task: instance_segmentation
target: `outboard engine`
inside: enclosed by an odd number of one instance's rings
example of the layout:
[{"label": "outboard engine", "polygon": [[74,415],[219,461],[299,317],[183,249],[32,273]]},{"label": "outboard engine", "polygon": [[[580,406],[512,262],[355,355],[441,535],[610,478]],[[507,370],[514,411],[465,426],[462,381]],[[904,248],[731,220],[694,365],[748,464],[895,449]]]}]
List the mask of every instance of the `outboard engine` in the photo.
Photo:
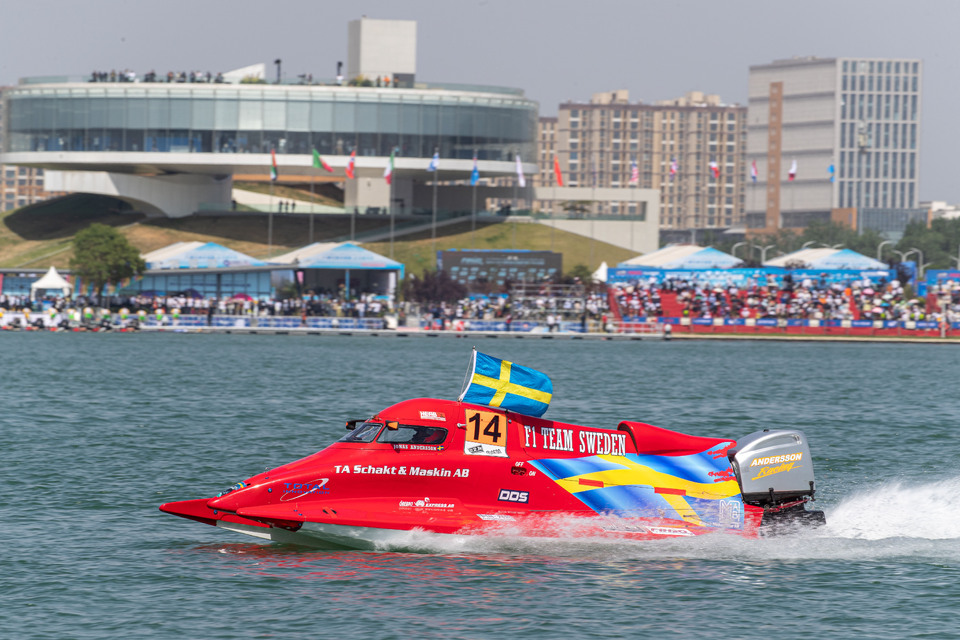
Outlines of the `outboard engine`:
[{"label": "outboard engine", "polygon": [[814,499],[815,485],[812,459],[805,434],[798,430],[765,430],[752,433],[738,440],[735,448],[731,449],[728,455],[740,486],[744,502],[763,507],[764,513],[761,526],[768,527],[773,531],[798,524],[818,526],[826,523],[823,511],[808,511],[805,507],[806,502]]}]

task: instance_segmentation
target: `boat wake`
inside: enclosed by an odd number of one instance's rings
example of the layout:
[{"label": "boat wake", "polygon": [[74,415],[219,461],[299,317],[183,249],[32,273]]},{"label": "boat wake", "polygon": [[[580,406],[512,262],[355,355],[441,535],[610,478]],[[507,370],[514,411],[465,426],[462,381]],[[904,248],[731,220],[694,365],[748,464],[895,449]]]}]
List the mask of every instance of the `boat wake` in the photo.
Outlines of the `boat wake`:
[{"label": "boat wake", "polygon": [[748,561],[755,560],[868,560],[887,557],[960,557],[955,541],[960,537],[956,514],[960,511],[960,476],[930,483],[912,484],[902,481],[889,482],[851,494],[835,506],[826,508],[827,525],[816,529],[799,529],[787,535],[750,539],[727,533],[647,542],[582,536],[576,523],[572,521],[562,537],[542,538],[523,537],[505,528],[497,534],[479,536],[448,536],[419,531],[404,532],[377,547],[379,551],[443,554],[493,554],[574,557],[590,561],[604,560],[695,558]]},{"label": "boat wake", "polygon": [[890,482],[852,495],[845,499],[835,508],[827,512],[828,527],[823,532],[835,537],[868,540],[900,538],[939,540],[960,538],[957,515],[960,510],[960,476],[929,483],[910,485],[900,481]]}]

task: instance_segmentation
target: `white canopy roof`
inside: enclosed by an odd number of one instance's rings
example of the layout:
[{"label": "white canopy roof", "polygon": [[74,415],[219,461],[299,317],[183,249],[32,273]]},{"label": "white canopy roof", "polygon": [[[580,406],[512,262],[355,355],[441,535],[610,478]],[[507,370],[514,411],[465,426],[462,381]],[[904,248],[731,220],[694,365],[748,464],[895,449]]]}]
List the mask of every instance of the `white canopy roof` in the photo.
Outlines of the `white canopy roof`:
[{"label": "white canopy roof", "polygon": [[51,266],[45,275],[31,285],[31,298],[36,290],[60,290],[68,294],[72,289],[72,285],[63,278],[58,272],[55,267]]},{"label": "white canopy roof", "polygon": [[785,267],[789,265],[802,265],[810,269],[834,269],[867,270],[887,269],[887,265],[877,260],[848,249],[818,248],[804,249],[766,261],[763,266],[774,267]]},{"label": "white canopy roof", "polygon": [[656,251],[620,263],[620,267],[642,267],[676,269],[728,268],[740,263],[739,259],[710,247],[703,247],[692,244],[670,244]]},{"label": "white canopy roof", "polygon": [[592,277],[593,282],[607,282],[608,276],[608,265],[604,260],[600,265],[597,270],[593,272]]}]

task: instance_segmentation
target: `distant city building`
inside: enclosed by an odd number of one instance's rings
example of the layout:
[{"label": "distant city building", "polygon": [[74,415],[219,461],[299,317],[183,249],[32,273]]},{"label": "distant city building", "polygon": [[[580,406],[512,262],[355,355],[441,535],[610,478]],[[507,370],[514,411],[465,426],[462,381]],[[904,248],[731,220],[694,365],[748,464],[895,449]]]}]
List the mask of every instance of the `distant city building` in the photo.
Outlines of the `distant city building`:
[{"label": "distant city building", "polygon": [[[889,227],[893,218],[916,219],[918,200],[922,73],[922,62],[912,59],[878,59],[802,57],[750,67],[749,88],[747,162],[757,166],[757,186],[747,190],[747,229],[753,233],[771,233],[783,228],[802,229],[814,221],[855,221],[859,230],[867,216],[855,216],[855,210],[884,211],[868,217],[886,220],[880,226]],[[902,217],[892,213],[898,209],[906,212]]]},{"label": "distant city building", "polygon": [[930,211],[931,219],[939,219],[937,218],[951,219],[960,218],[960,205],[947,203],[946,201],[924,201],[920,203],[920,208],[926,209]]},{"label": "distant city building", "polygon": [[378,78],[387,79],[397,86],[412,87],[415,79],[416,63],[417,25],[415,21],[403,20],[378,20],[364,17],[348,23],[348,52],[347,71],[349,80],[354,80],[359,77],[374,81]]},{"label": "distant city building", "polygon": [[[8,211],[64,194],[63,192],[44,192],[44,170],[40,168],[0,164],[0,211]],[[0,87],[0,149],[3,149],[3,136],[5,116],[2,97],[5,87]]]},{"label": "distant city building", "polygon": [[[630,103],[627,90],[594,94],[589,103],[568,102],[559,105],[558,117],[540,117],[538,131],[538,156],[539,172],[533,184],[540,186],[556,185],[554,158],[558,160],[565,185],[573,187],[658,189],[660,193],[660,228],[688,230],[730,228],[744,223],[745,199],[746,107],[723,104],[718,96],[692,92],[681,98],[648,104],[640,102]],[[629,202],[595,202],[588,205],[591,213],[609,215],[636,214]],[[564,203],[540,202],[537,207],[544,212],[557,214]]]}]

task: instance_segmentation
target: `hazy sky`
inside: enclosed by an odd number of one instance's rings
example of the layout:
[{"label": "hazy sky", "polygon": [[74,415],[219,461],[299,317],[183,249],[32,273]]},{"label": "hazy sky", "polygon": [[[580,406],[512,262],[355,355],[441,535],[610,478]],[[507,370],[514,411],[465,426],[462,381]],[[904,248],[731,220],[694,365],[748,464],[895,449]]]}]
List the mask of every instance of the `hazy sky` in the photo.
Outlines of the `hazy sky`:
[{"label": "hazy sky", "polygon": [[266,61],[271,78],[275,72],[272,61],[280,57],[285,78],[311,72],[316,78],[334,77],[336,60],[346,61],[347,22],[361,16],[418,21],[418,80],[517,86],[540,103],[541,115],[554,115],[560,101],[588,99],[593,92],[629,88],[631,101],[673,98],[693,89],[718,94],[727,102],[746,103],[748,66],[796,55],[922,58],[924,67],[921,198],[960,202],[960,180],[954,179],[960,131],[954,109],[960,102],[960,40],[956,33],[960,9],[958,0],[803,0],[796,2],[721,0],[590,0],[586,2],[531,0],[161,0],[0,0],[0,85],[15,84],[20,76],[88,74],[91,70],[130,68],[136,71],[199,70],[217,72]]}]

